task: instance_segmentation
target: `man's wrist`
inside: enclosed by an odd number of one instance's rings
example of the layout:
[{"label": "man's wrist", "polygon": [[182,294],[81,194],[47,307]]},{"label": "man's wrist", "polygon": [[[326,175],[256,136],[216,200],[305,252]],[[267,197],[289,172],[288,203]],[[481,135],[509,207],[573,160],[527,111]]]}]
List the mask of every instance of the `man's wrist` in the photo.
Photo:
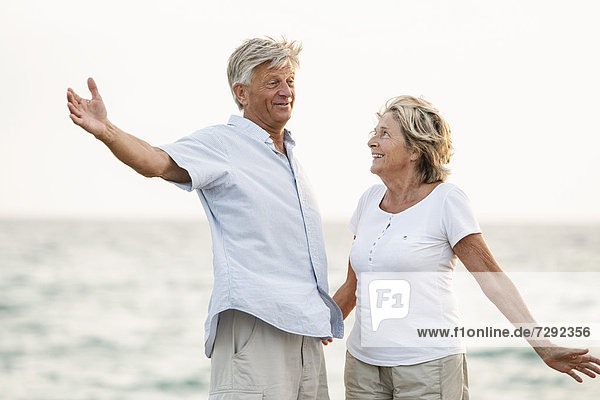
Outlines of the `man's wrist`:
[{"label": "man's wrist", "polygon": [[108,120],[106,120],[103,130],[97,134],[94,135],[96,138],[108,146],[113,143],[118,136],[120,130]]}]

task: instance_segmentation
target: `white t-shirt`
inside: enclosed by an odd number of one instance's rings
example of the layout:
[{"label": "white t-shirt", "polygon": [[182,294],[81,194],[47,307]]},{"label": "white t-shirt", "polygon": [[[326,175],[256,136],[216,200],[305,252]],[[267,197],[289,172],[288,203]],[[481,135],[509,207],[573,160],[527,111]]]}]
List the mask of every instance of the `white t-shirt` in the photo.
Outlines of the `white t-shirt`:
[{"label": "white t-shirt", "polygon": [[[356,358],[368,364],[383,366],[412,365],[451,355],[465,352],[464,344],[455,340],[448,347],[406,347],[402,346],[382,347],[361,346],[361,322],[364,318],[367,327],[371,319],[368,293],[362,296],[361,285],[369,283],[360,278],[362,272],[372,280],[374,273],[381,273],[383,279],[389,278],[389,273],[404,273],[422,276],[436,276],[431,279],[421,279],[419,283],[411,282],[409,311],[408,318],[393,321],[383,320],[378,327],[378,333],[394,337],[395,343],[413,343],[406,339],[409,333],[414,334],[417,328],[432,328],[461,326],[452,286],[452,273],[457,262],[453,249],[454,245],[467,235],[481,232],[470,206],[468,199],[462,190],[450,183],[441,183],[424,200],[395,215],[384,211],[379,207],[387,188],[383,185],[374,185],[363,194],[351,219],[350,228],[356,236],[350,254],[351,265],[357,277],[357,310],[355,324],[347,340],[348,351]],[[386,332],[392,325],[394,330]]]}]

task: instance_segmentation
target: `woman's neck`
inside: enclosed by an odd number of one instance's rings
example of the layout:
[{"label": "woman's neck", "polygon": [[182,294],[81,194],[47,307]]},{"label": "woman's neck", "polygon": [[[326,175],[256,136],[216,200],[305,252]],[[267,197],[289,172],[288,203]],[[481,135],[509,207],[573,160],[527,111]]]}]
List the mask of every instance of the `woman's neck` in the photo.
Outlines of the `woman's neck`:
[{"label": "woman's neck", "polygon": [[397,213],[403,211],[419,202],[428,196],[436,186],[443,182],[440,181],[428,184],[418,181],[414,176],[407,179],[389,179],[381,178],[387,189],[387,190],[381,202],[380,207],[385,211],[393,213]]}]

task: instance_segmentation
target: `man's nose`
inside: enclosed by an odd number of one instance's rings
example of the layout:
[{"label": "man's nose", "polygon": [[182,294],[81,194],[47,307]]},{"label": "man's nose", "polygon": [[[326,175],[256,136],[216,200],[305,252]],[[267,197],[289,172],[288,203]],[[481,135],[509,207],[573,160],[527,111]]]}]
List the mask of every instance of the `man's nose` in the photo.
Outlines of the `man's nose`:
[{"label": "man's nose", "polygon": [[288,99],[290,99],[292,97],[292,93],[293,93],[292,89],[288,84],[287,82],[283,84],[280,90],[279,94],[286,97]]}]

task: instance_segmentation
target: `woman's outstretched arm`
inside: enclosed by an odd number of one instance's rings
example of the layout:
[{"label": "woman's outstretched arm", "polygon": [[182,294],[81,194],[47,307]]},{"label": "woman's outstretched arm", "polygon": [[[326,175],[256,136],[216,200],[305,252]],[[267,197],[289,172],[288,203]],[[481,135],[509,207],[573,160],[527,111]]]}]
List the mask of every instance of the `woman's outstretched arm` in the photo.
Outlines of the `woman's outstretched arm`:
[{"label": "woman's outstretched arm", "polygon": [[[454,252],[465,266],[474,276],[484,293],[511,323],[516,324],[521,323],[536,324],[535,320],[513,282],[502,270],[495,260],[484,239],[482,234],[471,234],[462,239],[454,246]],[[567,374],[577,381],[582,383],[583,379],[574,371],[580,372],[592,378],[596,377],[595,373],[600,374],[600,359],[587,354],[589,350],[585,349],[566,348],[558,346],[547,340],[528,340],[536,352],[549,367]]]}]

